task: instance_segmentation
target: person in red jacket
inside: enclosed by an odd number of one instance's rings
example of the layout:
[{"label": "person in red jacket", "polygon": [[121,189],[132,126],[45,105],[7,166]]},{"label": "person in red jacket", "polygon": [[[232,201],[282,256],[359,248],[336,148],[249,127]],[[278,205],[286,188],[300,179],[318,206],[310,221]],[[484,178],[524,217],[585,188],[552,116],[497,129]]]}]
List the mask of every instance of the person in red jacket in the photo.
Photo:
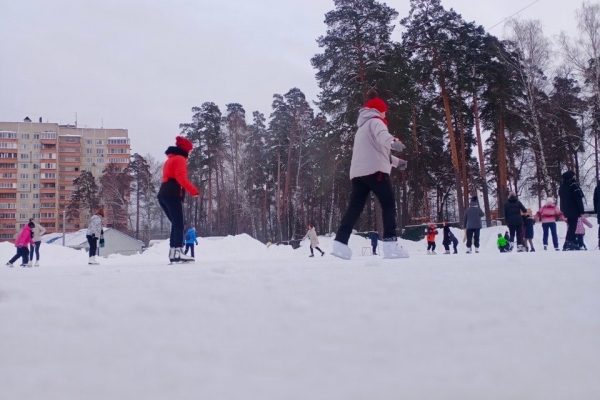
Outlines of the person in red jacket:
[{"label": "person in red jacket", "polygon": [[167,217],[171,223],[170,244],[169,258],[171,262],[184,261],[194,261],[194,258],[186,255],[183,250],[184,242],[184,231],[183,202],[185,191],[194,197],[199,194],[199,190],[188,180],[187,167],[187,159],[190,152],[193,148],[193,144],[187,139],[181,136],[176,136],[176,146],[170,146],[165,152],[167,159],[163,166],[163,174],[162,181],[157,198],[160,205]]}]

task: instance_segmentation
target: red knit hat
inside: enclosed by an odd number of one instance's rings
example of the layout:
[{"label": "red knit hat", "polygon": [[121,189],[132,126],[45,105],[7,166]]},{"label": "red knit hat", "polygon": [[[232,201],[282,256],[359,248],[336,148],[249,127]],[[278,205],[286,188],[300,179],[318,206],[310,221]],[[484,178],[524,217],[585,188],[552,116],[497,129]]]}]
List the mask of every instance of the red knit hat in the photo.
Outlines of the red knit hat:
[{"label": "red knit hat", "polygon": [[180,136],[176,136],[176,146],[182,150],[188,153],[193,149],[193,145],[191,141],[190,141],[184,137]]},{"label": "red knit hat", "polygon": [[385,101],[378,97],[376,97],[369,100],[365,103],[365,107],[375,109],[382,113],[386,112],[388,109],[388,107]]}]

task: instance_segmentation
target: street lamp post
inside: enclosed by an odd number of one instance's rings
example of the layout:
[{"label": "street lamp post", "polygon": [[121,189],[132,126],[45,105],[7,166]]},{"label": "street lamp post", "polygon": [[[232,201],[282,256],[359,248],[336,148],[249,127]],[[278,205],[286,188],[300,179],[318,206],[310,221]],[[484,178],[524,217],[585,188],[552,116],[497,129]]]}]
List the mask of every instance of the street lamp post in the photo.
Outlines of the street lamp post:
[{"label": "street lamp post", "polygon": [[66,222],[66,210],[63,210],[63,225],[62,234],[63,232],[62,241],[62,245],[64,248],[65,244],[65,240]]}]

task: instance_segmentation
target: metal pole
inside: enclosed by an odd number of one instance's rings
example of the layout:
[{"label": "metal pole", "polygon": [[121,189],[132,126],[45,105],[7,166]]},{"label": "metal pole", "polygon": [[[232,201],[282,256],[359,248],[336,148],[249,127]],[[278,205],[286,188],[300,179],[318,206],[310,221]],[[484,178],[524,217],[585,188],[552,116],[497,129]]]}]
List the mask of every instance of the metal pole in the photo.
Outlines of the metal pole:
[{"label": "metal pole", "polygon": [[63,227],[62,234],[63,232],[62,241],[62,245],[64,248],[65,244],[65,238],[66,220],[66,210],[63,210]]}]

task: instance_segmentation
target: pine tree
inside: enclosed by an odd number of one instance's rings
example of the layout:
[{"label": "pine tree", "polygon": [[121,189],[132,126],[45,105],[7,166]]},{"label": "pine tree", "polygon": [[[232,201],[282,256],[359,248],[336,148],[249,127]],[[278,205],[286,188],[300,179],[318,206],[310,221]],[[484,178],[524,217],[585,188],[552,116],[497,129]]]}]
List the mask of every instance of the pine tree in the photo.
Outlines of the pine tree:
[{"label": "pine tree", "polygon": [[67,206],[67,215],[70,220],[81,218],[80,217],[83,210],[84,215],[93,215],[99,207],[100,201],[99,194],[99,190],[94,177],[90,171],[82,171],[78,177],[74,179],[73,184],[75,188],[71,196],[71,198]]},{"label": "pine tree", "polygon": [[100,180],[100,198],[105,206],[107,213],[107,226],[123,231],[127,230],[129,219],[128,207],[130,202],[131,184],[131,178],[126,170],[122,171],[120,167],[110,162],[104,169]]}]

